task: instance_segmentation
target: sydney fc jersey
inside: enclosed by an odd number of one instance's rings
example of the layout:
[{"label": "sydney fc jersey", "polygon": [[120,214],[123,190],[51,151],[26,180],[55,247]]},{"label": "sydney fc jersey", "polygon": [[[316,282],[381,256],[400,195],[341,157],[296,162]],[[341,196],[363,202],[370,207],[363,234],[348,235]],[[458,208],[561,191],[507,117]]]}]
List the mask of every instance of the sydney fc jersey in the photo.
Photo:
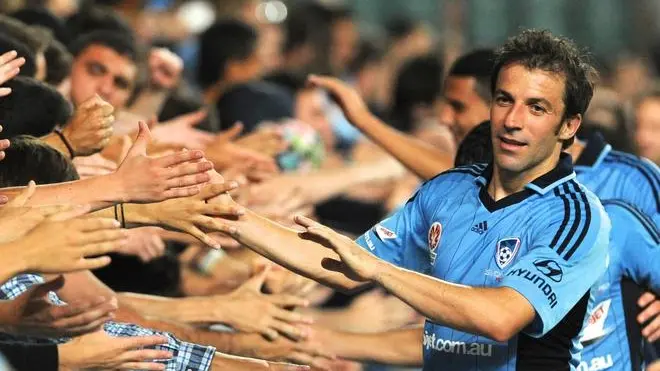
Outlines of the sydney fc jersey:
[{"label": "sydney fc jersey", "polygon": [[634,316],[627,313],[622,284],[628,279],[641,286],[649,287],[656,292],[660,292],[660,234],[650,219],[628,203],[617,200],[603,200],[603,204],[612,224],[609,252],[610,261],[606,272],[597,282],[591,290],[592,309],[585,321],[581,341],[583,345],[582,358],[578,371],[623,370],[641,370],[642,363],[641,356],[642,339],[639,330],[629,331],[630,327],[636,325]]},{"label": "sydney fc jersey", "polygon": [[587,138],[587,145],[577,160],[575,167],[578,181],[603,200],[610,199],[620,199],[633,205],[653,220],[655,225],[660,228],[660,171],[657,166],[650,161],[630,154],[612,150],[610,145],[606,144],[600,134],[594,134]]},{"label": "sydney fc jersey", "polygon": [[424,370],[575,370],[579,365],[579,335],[587,309],[589,289],[605,271],[610,222],[597,198],[576,181],[569,156],[563,155],[556,168],[527,185],[524,190],[495,202],[487,193],[487,183],[492,174],[491,166],[475,165],[450,170],[425,183],[401,210],[372,228],[356,241],[377,256],[399,266],[427,274],[449,282],[477,287],[511,287],[525,297],[538,313],[532,324],[507,342],[497,342],[485,337],[459,331],[431,321],[426,321],[423,340]]}]

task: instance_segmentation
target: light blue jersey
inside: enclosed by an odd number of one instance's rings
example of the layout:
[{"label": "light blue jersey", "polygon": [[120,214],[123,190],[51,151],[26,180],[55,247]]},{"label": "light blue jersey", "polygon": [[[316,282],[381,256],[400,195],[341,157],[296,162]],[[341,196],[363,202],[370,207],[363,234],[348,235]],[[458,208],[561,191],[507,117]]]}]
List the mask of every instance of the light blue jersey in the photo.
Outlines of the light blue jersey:
[{"label": "light blue jersey", "polygon": [[660,228],[660,171],[657,166],[650,161],[630,154],[612,150],[610,145],[605,142],[599,133],[586,138],[588,144],[576,162],[575,169],[578,181],[603,200],[610,199],[617,199],[625,201],[633,205],[653,220],[655,225]]},{"label": "light blue jersey", "polygon": [[[650,218],[628,203],[617,200],[603,200],[603,205],[611,220],[612,228],[609,249],[610,262],[606,272],[591,290],[592,309],[584,323],[585,329],[581,339],[583,346],[582,361],[577,371],[594,371],[607,370],[616,371],[641,370],[642,364],[641,354],[642,338],[635,320],[636,309],[635,304],[637,296],[624,301],[625,281],[630,280],[639,286],[648,287],[655,292],[660,292],[660,234]],[[631,302],[633,309],[626,308],[626,302]]]},{"label": "light blue jersey", "polygon": [[597,198],[576,181],[570,157],[564,154],[556,168],[527,185],[524,190],[495,202],[487,192],[487,183],[492,175],[492,166],[476,165],[452,169],[427,182],[403,208],[365,233],[356,241],[378,257],[402,267],[430,275],[446,281],[476,287],[510,287],[522,294],[536,310],[537,316],[532,324],[507,342],[501,343],[484,337],[463,332],[429,321],[425,325],[423,344],[424,370],[575,370],[579,365],[579,335],[587,310],[588,290],[605,271],[610,222]]}]

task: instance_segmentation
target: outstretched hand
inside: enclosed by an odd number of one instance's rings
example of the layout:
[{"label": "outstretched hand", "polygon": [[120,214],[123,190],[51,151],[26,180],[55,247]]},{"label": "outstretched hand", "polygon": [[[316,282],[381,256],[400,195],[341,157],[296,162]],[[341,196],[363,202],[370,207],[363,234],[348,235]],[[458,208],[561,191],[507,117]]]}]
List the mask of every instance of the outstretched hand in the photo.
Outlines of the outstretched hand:
[{"label": "outstretched hand", "polygon": [[339,256],[340,260],[327,259],[322,262],[323,268],[333,271],[343,273],[353,280],[362,281],[370,281],[375,279],[380,267],[380,260],[376,257],[363,249],[351,239],[338,233],[327,227],[309,218],[299,215],[294,217],[294,222],[305,229],[301,234],[303,238],[313,239],[336,252]]},{"label": "outstretched hand", "polygon": [[161,361],[171,359],[174,355],[168,351],[149,349],[148,348],[167,343],[167,337],[158,335],[133,337],[117,337],[109,335],[102,330],[75,338],[69,342],[58,346],[58,354],[60,370],[69,371],[85,369],[104,370],[166,370],[166,365]]},{"label": "outstretched hand", "polygon": [[310,85],[326,90],[338,103],[347,119],[354,125],[359,125],[359,123],[364,116],[370,114],[368,107],[358,92],[349,85],[339,79],[333,77],[313,75],[310,75],[307,80]]},{"label": "outstretched hand", "polygon": [[209,181],[210,177],[206,172],[214,168],[211,162],[204,160],[204,153],[198,150],[188,151],[181,151],[171,154],[153,158],[147,156],[146,152],[148,144],[151,140],[150,130],[144,122],[140,122],[138,136],[119,168],[112,176],[117,180],[124,196],[122,201],[127,202],[145,203],[156,202],[172,198],[193,196],[199,192],[199,186]]},{"label": "outstretched hand", "polygon": [[39,285],[35,285],[12,301],[4,301],[0,303],[0,316],[4,331],[21,335],[55,338],[77,336],[99,330],[104,323],[112,319],[112,313],[118,309],[116,299],[100,296],[96,298],[72,302],[62,306],[52,304],[48,298],[48,292],[60,290],[64,283],[64,276],[58,276],[57,278]]},{"label": "outstretched hand", "polygon": [[221,296],[224,308],[229,311],[228,316],[231,325],[238,330],[246,332],[258,332],[272,341],[282,334],[294,339],[300,339],[305,337],[306,331],[297,325],[304,324],[308,325],[312,323],[311,319],[299,313],[287,310],[288,307],[304,307],[309,304],[307,300],[291,295],[265,295],[261,291],[269,272],[269,266],[245,282],[228,296]]}]

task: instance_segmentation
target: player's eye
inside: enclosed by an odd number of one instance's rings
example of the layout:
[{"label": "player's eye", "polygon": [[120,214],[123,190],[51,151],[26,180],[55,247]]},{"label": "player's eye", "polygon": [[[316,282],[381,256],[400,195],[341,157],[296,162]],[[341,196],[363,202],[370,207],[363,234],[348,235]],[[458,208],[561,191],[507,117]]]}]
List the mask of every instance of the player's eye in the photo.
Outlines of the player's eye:
[{"label": "player's eye", "polygon": [[547,111],[544,107],[538,104],[532,104],[530,107],[531,112],[536,115],[540,115],[546,113]]},{"label": "player's eye", "polygon": [[506,105],[511,103],[511,99],[505,96],[501,95],[500,95],[495,98],[495,100],[496,104],[501,105]]}]

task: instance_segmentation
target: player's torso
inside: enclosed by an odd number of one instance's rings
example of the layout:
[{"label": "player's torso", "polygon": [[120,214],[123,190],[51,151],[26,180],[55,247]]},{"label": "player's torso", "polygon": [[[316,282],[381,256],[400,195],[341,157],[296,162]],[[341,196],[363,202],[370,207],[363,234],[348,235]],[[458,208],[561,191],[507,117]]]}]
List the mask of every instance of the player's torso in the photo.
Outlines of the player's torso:
[{"label": "player's torso", "polygon": [[[530,245],[530,223],[533,223],[533,213],[536,197],[531,197],[521,202],[491,212],[480,202],[478,190],[474,192],[452,195],[460,200],[449,198],[439,199],[436,209],[429,214],[429,226],[426,238],[427,243],[418,253],[426,256],[425,272],[446,281],[477,287],[488,287],[497,286],[504,276],[514,264],[517,257],[525,254]],[[425,370],[516,370],[516,338],[506,343],[499,343],[486,338],[458,331],[426,321],[423,343]],[[540,272],[519,272],[533,281],[539,276]],[[556,302],[557,298],[548,284],[548,300]]]}]

